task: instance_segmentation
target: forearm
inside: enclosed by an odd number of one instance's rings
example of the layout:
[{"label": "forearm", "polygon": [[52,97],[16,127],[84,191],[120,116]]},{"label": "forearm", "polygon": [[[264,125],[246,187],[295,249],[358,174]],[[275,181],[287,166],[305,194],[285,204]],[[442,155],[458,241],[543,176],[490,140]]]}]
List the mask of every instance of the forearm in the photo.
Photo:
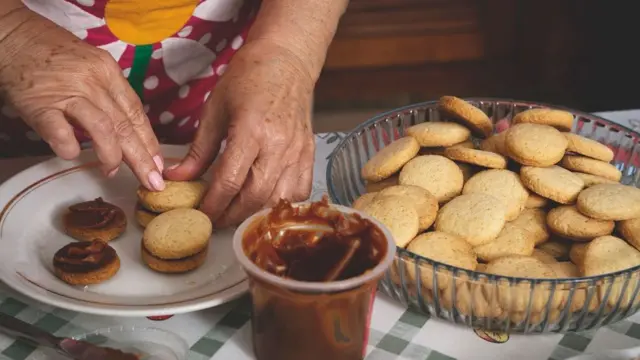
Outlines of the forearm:
[{"label": "forearm", "polygon": [[0,71],[10,63],[17,52],[34,37],[45,30],[40,25],[44,24],[41,22],[37,22],[31,21],[40,16],[31,11],[23,4],[21,0],[0,0]]},{"label": "forearm", "polygon": [[272,41],[290,50],[302,59],[308,67],[310,74],[314,79],[318,77],[322,69],[325,59],[327,50],[335,34],[339,20],[345,11],[349,0],[263,0],[260,11],[249,35],[247,42],[260,39]]}]

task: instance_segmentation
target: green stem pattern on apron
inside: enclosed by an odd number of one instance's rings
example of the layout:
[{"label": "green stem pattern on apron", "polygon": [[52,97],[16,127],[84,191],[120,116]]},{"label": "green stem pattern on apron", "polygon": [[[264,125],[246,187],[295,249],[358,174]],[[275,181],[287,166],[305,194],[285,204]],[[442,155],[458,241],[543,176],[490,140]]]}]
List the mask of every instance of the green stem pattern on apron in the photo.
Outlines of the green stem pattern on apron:
[{"label": "green stem pattern on apron", "polygon": [[143,95],[144,87],[144,81],[153,50],[153,46],[151,44],[147,45],[139,45],[135,47],[134,58],[130,73],[128,79],[129,84],[130,84],[139,97],[141,101],[144,101]]}]

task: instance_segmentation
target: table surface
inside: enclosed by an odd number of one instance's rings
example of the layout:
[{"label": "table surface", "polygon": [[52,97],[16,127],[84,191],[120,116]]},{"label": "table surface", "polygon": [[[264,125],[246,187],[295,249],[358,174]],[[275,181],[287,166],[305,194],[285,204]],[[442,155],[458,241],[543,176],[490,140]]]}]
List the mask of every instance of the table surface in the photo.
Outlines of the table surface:
[{"label": "table surface", "polygon": [[[538,335],[513,335],[504,343],[491,343],[477,336],[473,330],[424,316],[408,310],[384,295],[379,294],[374,305],[368,349],[366,360],[417,359],[439,360],[452,359],[479,359],[494,360],[511,359],[536,360],[549,359],[560,360],[586,352],[599,352],[611,349],[624,349],[640,346],[640,312],[627,319],[599,330],[581,333]],[[81,314],[40,304],[15,293],[0,283],[0,312],[7,314],[36,325],[60,336],[71,336],[102,328],[116,326],[137,326],[162,328],[177,333],[185,339],[190,346],[189,360],[237,360],[252,359],[250,312],[249,299],[245,297],[222,306],[197,312],[175,316],[163,321],[152,321],[146,318],[120,318]],[[325,176],[327,158],[344,134],[338,133],[317,134],[317,144],[313,191],[312,198],[317,199],[326,193]],[[0,334],[0,359],[21,360],[47,359],[42,352],[29,345],[4,336]],[[23,158],[0,160],[0,183],[16,173],[45,159],[43,158]],[[604,117],[640,131],[640,110],[599,113]]]}]

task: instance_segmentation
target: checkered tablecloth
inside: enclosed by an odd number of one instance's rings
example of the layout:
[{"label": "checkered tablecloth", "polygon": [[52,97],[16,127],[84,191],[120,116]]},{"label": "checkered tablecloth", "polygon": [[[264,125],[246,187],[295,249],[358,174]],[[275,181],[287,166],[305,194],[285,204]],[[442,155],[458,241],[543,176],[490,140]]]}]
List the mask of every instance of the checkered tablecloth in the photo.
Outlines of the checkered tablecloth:
[{"label": "checkered tablecloth", "polygon": [[[448,359],[499,360],[521,359],[526,360],[566,359],[584,352],[601,352],[608,349],[626,349],[640,346],[640,313],[610,326],[592,332],[525,336],[513,334],[505,343],[495,343],[484,340],[472,330],[418,314],[404,308],[390,298],[379,294],[374,305],[368,349],[366,360],[397,360],[401,359],[442,360]],[[0,312],[16,317],[60,336],[72,336],[107,327],[130,325],[161,328],[178,334],[190,344],[190,360],[253,360],[249,300],[245,297],[219,307],[188,314],[178,315],[164,321],[154,321],[144,318],[118,318],[81,314],[36,303],[9,290],[0,283]],[[313,198],[317,198],[326,192],[325,179],[326,159],[343,135],[338,133],[318,134]],[[32,346],[0,335],[0,360],[46,359],[44,354]],[[33,159],[12,160],[0,160],[0,183],[8,176],[34,163]],[[640,110],[626,112],[605,113],[600,115],[631,127],[640,124]]]}]

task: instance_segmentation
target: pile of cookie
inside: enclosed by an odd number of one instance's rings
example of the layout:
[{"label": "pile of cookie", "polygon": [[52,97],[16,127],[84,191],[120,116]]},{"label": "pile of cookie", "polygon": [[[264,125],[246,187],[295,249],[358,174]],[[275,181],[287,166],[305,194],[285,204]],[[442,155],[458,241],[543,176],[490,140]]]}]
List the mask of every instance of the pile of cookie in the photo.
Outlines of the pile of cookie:
[{"label": "pile of cookie", "polygon": [[[640,189],[620,184],[621,171],[611,164],[615,153],[606,145],[570,132],[574,119],[570,112],[543,108],[526,110],[513,116],[509,128],[496,134],[491,120],[482,110],[463,100],[452,96],[440,98],[439,111],[449,121],[420,123],[405,130],[406,136],[396,140],[379,151],[361,168],[361,177],[366,180],[366,192],[351,205],[375,218],[389,228],[398,246],[429,259],[460,268],[489,274],[536,279],[562,279],[606,274],[640,266]],[[529,304],[531,290],[527,287],[509,286],[502,288],[452,277],[445,269],[440,269],[434,278],[432,268],[425,263],[420,266],[424,297],[431,298],[434,291],[439,291],[440,306],[456,306],[460,312],[472,312],[477,316],[509,316],[513,322],[521,321],[530,304],[532,320],[539,316],[551,300],[551,313],[559,313],[571,299],[571,311],[597,307],[610,290],[608,308],[615,306],[622,288],[622,284],[599,286],[591,304],[585,304],[586,288],[573,292],[556,290],[552,300],[549,291],[536,291]],[[402,272],[409,285],[417,283],[415,267],[405,262],[402,269],[397,261],[392,270],[392,279],[398,283]],[[620,306],[629,306],[638,280],[634,274]],[[454,305],[452,293],[457,293]]]},{"label": "pile of cookie", "polygon": [[[184,273],[195,269],[202,265],[207,257],[209,242],[213,230],[211,221],[208,216],[196,209],[205,194],[207,184],[204,180],[184,181],[166,181],[165,191],[151,192],[140,185],[137,191],[136,220],[144,229],[141,244],[141,259],[150,269],[163,273]],[[63,215],[63,226],[66,234],[78,241],[67,244],[55,253],[53,261],[54,274],[63,281],[72,285],[88,285],[100,283],[112,278],[120,270],[120,259],[116,251],[107,243],[120,237],[126,230],[128,222],[125,212],[117,206],[98,198],[93,200],[71,205]]]}]

